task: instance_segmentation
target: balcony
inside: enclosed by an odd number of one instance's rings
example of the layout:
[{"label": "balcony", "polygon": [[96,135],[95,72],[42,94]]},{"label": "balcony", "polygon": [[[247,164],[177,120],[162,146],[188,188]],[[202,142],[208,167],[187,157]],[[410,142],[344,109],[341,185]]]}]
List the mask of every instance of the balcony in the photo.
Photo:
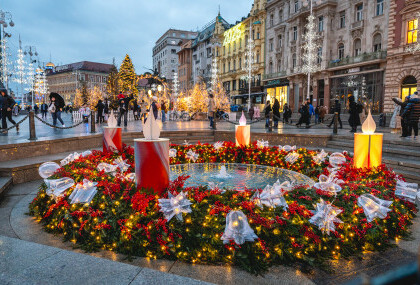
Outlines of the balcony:
[{"label": "balcony", "polygon": [[347,65],[376,60],[386,59],[387,53],[387,51],[377,51],[379,52],[365,53],[364,54],[354,57],[348,57],[331,61],[329,62],[328,67],[331,68]]},{"label": "balcony", "polygon": [[286,76],[286,72],[284,71],[280,71],[282,72],[268,74],[264,74],[263,79],[266,80],[270,80],[272,79]]},{"label": "balcony", "polygon": [[363,20],[356,22],[352,23],[351,28],[351,30],[355,30],[363,27],[364,25],[364,20]]}]

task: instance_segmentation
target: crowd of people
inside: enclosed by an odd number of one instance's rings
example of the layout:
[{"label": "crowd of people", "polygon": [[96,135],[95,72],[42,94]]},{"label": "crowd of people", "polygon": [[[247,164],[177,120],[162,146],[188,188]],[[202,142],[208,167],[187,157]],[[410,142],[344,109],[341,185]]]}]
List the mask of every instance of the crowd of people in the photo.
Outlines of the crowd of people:
[{"label": "crowd of people", "polygon": [[401,137],[405,138],[410,137],[414,134],[414,138],[417,138],[418,134],[420,114],[420,103],[419,92],[417,91],[412,94],[408,96],[402,101],[398,98],[393,98],[395,105],[394,112],[390,122],[390,127],[393,133],[398,133],[401,128]]}]

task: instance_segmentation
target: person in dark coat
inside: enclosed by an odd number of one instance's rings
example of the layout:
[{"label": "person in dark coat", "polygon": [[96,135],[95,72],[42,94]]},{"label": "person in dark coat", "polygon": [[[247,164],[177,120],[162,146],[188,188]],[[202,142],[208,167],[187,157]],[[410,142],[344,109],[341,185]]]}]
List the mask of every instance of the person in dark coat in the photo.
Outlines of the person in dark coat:
[{"label": "person in dark coat", "polygon": [[[16,126],[16,130],[19,131],[19,125],[16,125],[16,122],[12,119],[12,110],[13,108],[16,104],[15,100],[10,96],[8,94],[6,90],[1,90],[0,92],[3,100],[2,101],[2,107],[1,111],[2,115],[2,127],[3,129],[7,129],[7,123],[6,119],[8,119],[12,124]],[[7,133],[7,130],[4,130],[3,133]]]},{"label": "person in dark coat", "polygon": [[332,119],[332,120],[328,126],[329,127],[331,127],[334,123],[335,117],[335,113],[337,113],[337,119],[340,126],[340,129],[344,128],[343,127],[340,115],[341,115],[341,104],[338,99],[335,99],[335,102],[334,107],[332,111],[333,111],[334,115]]},{"label": "person in dark coat", "polygon": [[62,127],[65,127],[65,125],[61,117],[61,113],[64,106],[62,106],[62,104],[56,100],[56,97],[50,97],[50,104],[48,108],[48,109],[51,113],[53,120],[53,124],[55,127],[57,123],[57,119],[62,125]]},{"label": "person in dark coat", "polygon": [[118,127],[119,126],[121,126],[121,121],[123,117],[124,119],[124,126],[127,127],[127,118],[128,112],[129,98],[126,98],[123,94],[119,94],[118,99],[119,97],[118,104],[119,114],[117,122]]},{"label": "person in dark coat", "polygon": [[48,110],[48,106],[44,101],[41,105],[41,109],[40,107],[42,118],[45,119],[46,119]]},{"label": "person in dark coat", "polygon": [[138,100],[133,100],[133,111],[134,119],[137,120],[139,119],[139,105],[137,101]]},{"label": "person in dark coat", "polygon": [[104,110],[105,106],[102,101],[103,100],[98,100],[98,102],[96,106],[95,107],[97,111],[97,121],[95,122],[100,123],[104,122]]},{"label": "person in dark coat", "polygon": [[280,119],[280,105],[278,99],[275,99],[272,109],[273,113],[274,128],[278,128],[278,123]]},{"label": "person in dark coat", "polygon": [[414,131],[414,138],[417,138],[418,134],[418,127],[420,115],[420,99],[418,95],[418,94],[417,90],[408,100],[405,108],[402,115],[406,120],[408,127],[407,136],[411,136],[413,131]]},{"label": "person in dark coat", "polygon": [[248,112],[249,116],[250,116],[250,120],[252,121],[254,116],[255,110],[254,111],[254,106],[252,103]]},{"label": "person in dark coat", "polygon": [[109,113],[110,115],[109,108],[109,104],[107,99],[106,98],[104,105],[104,114],[108,115]]},{"label": "person in dark coat", "polygon": [[288,104],[286,103],[283,108],[283,123],[289,123],[289,119],[291,118],[292,112]]},{"label": "person in dark coat", "polygon": [[398,98],[392,98],[392,99],[397,105],[401,106],[399,115],[401,118],[401,123],[402,133],[401,137],[407,137],[408,135],[408,121],[403,115],[404,112],[409,100],[411,96],[410,95],[405,98],[404,102],[400,101],[400,99]]},{"label": "person in dark coat", "polygon": [[153,113],[154,116],[157,121],[158,115],[158,110],[157,101],[157,97],[154,96],[153,99],[153,101],[151,105]]},{"label": "person in dark coat", "polygon": [[270,100],[267,100],[265,105],[264,110],[266,121],[265,127],[268,128],[269,126],[269,115],[271,111],[272,113],[272,108],[270,102]]},{"label": "person in dark coat", "polygon": [[299,119],[298,124],[297,122],[296,126],[299,127],[304,123],[305,123],[307,128],[309,128],[310,118],[309,106],[308,102],[304,102],[306,103],[302,104],[299,110],[299,112],[301,116]]},{"label": "person in dark coat", "polygon": [[361,125],[360,118],[360,106],[357,105],[359,104],[355,102],[355,98],[352,94],[349,98],[349,111],[350,115],[349,120],[348,120],[351,127],[351,128],[350,132],[354,133],[357,131],[357,127]]}]

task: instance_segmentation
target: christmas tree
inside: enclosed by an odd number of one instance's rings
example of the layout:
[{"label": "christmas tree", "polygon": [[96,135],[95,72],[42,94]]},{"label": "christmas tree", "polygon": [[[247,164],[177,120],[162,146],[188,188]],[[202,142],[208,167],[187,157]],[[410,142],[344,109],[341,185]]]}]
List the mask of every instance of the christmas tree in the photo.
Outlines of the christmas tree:
[{"label": "christmas tree", "polygon": [[116,64],[113,64],[108,75],[107,84],[106,88],[111,109],[117,109],[118,105],[119,84],[119,81],[118,70],[115,65]]},{"label": "christmas tree", "polygon": [[129,95],[133,94],[134,97],[137,97],[138,93],[137,84],[138,79],[133,65],[131,60],[128,54],[127,54],[120,67],[118,74],[119,89],[121,93],[129,93],[126,95],[130,96]]},{"label": "christmas tree", "polygon": [[81,88],[76,89],[76,93],[74,99],[73,105],[77,108],[82,106],[88,103],[89,93],[88,95],[87,85],[85,81],[83,81],[81,82],[82,86]]},{"label": "christmas tree", "polygon": [[102,90],[97,86],[94,86],[94,88],[90,90],[89,91],[88,101],[87,103],[89,107],[89,108],[93,110],[97,104],[99,100],[103,100],[104,98]]},{"label": "christmas tree", "polygon": [[190,98],[191,98],[190,113],[195,114],[193,113],[202,112],[207,112],[208,108],[208,92],[207,92],[205,83],[201,82],[200,83],[196,83],[193,88]]},{"label": "christmas tree", "polygon": [[213,92],[215,103],[216,110],[218,109],[225,112],[228,112],[230,104],[228,94],[227,96],[226,92],[221,83],[218,79],[217,82],[217,83],[213,89],[214,89]]}]

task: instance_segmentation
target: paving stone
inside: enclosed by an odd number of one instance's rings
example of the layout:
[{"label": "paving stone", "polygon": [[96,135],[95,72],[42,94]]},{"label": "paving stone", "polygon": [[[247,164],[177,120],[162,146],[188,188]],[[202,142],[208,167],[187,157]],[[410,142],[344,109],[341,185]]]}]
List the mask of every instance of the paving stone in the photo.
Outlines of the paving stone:
[{"label": "paving stone", "polygon": [[177,285],[181,284],[186,285],[198,285],[202,284],[204,285],[212,283],[204,282],[193,279],[172,274],[164,273],[152,269],[144,268],[139,274],[129,285],[138,285],[142,284],[147,285],[154,284]]}]

